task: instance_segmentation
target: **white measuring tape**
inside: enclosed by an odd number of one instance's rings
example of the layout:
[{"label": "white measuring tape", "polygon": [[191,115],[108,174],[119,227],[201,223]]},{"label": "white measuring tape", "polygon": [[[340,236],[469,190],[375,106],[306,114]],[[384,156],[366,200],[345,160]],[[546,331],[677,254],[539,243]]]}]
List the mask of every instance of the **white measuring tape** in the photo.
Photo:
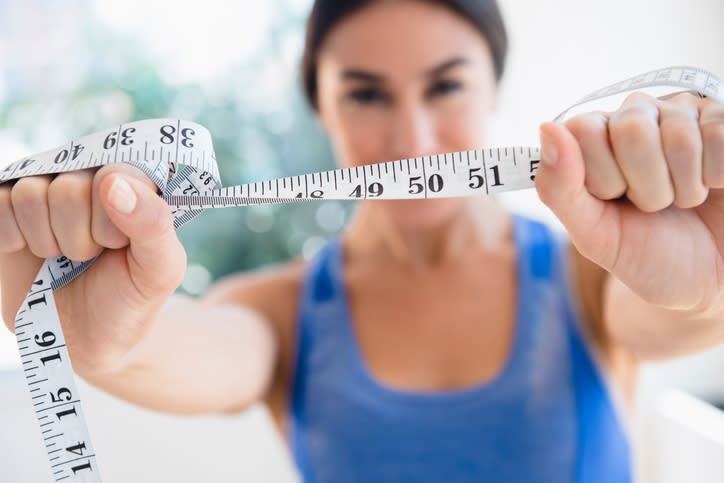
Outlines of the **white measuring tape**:
[{"label": "white measuring tape", "polygon": [[[112,129],[80,138],[58,148],[19,160],[0,172],[0,183],[32,175],[51,174],[97,167],[114,163],[129,163],[143,170],[162,190],[162,196],[172,208],[176,229],[208,208],[327,199],[412,199],[452,197],[494,193],[533,187],[539,159],[539,147],[517,147],[482,149],[414,158],[289,177],[230,187],[221,188],[211,137],[206,128],[192,122],[164,119],[153,119],[124,124]],[[75,278],[94,261],[76,262],[61,256],[44,262],[16,316],[15,331],[23,369],[55,481],[93,483],[101,480],[54,302],[53,293]],[[673,67],[653,71],[601,89],[585,97],[558,116],[558,121],[573,107],[618,93],[654,86],[672,86],[690,90],[724,104],[722,81],[711,73],[692,67]]]}]

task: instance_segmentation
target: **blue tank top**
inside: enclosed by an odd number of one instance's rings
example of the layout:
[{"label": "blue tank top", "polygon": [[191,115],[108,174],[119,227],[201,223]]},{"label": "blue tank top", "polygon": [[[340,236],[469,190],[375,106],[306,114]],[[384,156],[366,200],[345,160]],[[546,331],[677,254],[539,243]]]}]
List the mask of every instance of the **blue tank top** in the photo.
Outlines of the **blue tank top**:
[{"label": "blue tank top", "polygon": [[343,256],[341,241],[336,239],[322,249],[310,264],[300,296],[295,363],[289,408],[289,435],[293,456],[305,483],[462,482],[610,483],[631,481],[629,446],[624,427],[593,358],[586,347],[573,306],[566,271],[565,244],[540,223],[514,215],[514,235],[517,251],[517,311],[512,350],[500,373],[491,382],[459,390],[436,392],[410,392],[390,388],[376,381],[364,362],[351,322],[350,309],[343,280]]}]

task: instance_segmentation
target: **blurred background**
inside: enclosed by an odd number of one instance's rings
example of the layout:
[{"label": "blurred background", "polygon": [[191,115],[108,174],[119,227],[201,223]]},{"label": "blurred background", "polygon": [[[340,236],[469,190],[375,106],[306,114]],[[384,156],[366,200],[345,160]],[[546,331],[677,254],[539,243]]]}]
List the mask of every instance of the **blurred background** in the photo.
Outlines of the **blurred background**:
[{"label": "blurred background", "polygon": [[[0,167],[22,157],[122,122],[157,117],[176,117],[201,123],[211,131],[224,185],[236,184],[333,168],[334,161],[328,144],[301,96],[298,67],[310,0],[222,1],[197,2],[138,0],[0,0]],[[500,0],[512,44],[498,111],[487,135],[490,145],[537,144],[538,125],[592,90],[648,70],[671,65],[694,65],[724,76],[724,3],[719,0],[655,0],[592,2],[576,0]],[[264,409],[258,406],[238,416],[180,418],[156,414],[124,404],[80,382],[86,411],[105,482],[210,481],[294,482],[297,478],[280,435],[274,430]],[[724,481],[724,412],[716,408],[724,403],[724,348],[696,356],[647,366],[642,371],[636,420],[631,424],[636,440],[638,482]],[[309,257],[331,236],[338,232],[354,210],[354,203],[326,202],[207,211],[179,232],[189,255],[189,267],[181,291],[198,295],[217,277],[297,257]],[[0,482],[51,481],[11,333],[0,329]],[[531,191],[503,195],[500,200],[512,209],[558,224]]]}]

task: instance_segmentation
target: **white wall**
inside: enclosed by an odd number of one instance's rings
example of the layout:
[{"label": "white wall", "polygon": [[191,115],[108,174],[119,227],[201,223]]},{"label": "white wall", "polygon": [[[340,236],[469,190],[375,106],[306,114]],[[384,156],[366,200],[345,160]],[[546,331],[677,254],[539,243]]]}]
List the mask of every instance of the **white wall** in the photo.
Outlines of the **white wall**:
[{"label": "white wall", "polygon": [[[686,2],[671,0],[610,0],[605,3],[577,0],[504,0],[502,4],[511,36],[512,47],[498,115],[488,138],[491,145],[536,144],[538,122],[552,118],[562,109],[590,91],[623,78],[660,67],[679,64],[700,66],[724,76],[724,3],[720,0],[697,0]],[[162,416],[127,406],[81,384],[90,425],[106,482],[216,481],[294,482],[293,471],[279,438],[270,425],[266,414],[258,408],[238,417],[189,419]],[[4,333],[0,339],[0,379],[0,481],[24,483],[43,481],[46,464],[10,337]],[[642,481],[664,481],[656,471],[676,462],[676,455],[655,451],[646,422],[660,420],[652,408],[661,388],[675,384],[705,395],[724,391],[724,348],[701,356],[645,369],[641,387],[642,424],[639,438],[642,443]],[[506,195],[503,200],[515,209],[550,218],[531,192]],[[173,23],[173,2],[169,2],[165,22]]]}]

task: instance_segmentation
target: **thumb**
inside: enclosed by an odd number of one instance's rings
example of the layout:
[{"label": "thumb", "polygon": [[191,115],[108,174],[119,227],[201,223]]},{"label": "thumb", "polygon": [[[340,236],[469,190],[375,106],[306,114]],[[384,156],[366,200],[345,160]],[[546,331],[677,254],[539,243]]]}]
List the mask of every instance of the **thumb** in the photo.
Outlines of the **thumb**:
[{"label": "thumb", "polygon": [[181,281],[185,267],[185,252],[176,235],[173,224],[173,217],[169,206],[150,186],[139,179],[116,172],[106,177],[100,184],[100,197],[104,208],[113,224],[129,238],[130,244],[127,251],[128,269],[137,286],[152,289],[167,290],[171,284],[173,290]]},{"label": "thumb", "polygon": [[585,185],[585,165],[580,147],[575,137],[563,124],[548,122],[540,126],[541,148],[541,163],[536,175],[535,184],[540,199],[551,209],[567,230],[572,243],[581,254],[608,269],[614,261],[609,259],[616,242],[617,210],[613,204],[602,201],[590,194]]}]

